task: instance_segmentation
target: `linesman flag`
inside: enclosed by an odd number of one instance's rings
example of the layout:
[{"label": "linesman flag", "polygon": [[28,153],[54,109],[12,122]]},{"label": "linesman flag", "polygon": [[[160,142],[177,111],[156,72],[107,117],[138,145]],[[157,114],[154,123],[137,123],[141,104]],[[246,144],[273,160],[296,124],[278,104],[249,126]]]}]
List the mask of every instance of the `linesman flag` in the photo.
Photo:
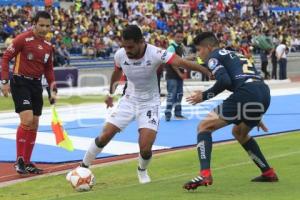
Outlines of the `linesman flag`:
[{"label": "linesman flag", "polygon": [[64,129],[62,125],[62,123],[60,119],[56,110],[55,105],[52,105],[51,109],[52,113],[52,120],[51,124],[53,132],[55,135],[56,143],[58,146],[63,148],[69,151],[73,151],[74,149],[72,141],[69,138],[67,133]]}]

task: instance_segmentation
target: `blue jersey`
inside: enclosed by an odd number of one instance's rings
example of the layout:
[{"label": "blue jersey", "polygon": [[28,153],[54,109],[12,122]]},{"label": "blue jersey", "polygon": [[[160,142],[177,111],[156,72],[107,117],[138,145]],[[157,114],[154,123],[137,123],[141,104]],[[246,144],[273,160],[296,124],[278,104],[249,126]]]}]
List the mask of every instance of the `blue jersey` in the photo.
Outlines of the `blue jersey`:
[{"label": "blue jersey", "polygon": [[251,62],[241,54],[237,52],[231,51],[224,49],[217,49],[210,53],[208,60],[207,58],[206,64],[209,68],[214,76],[215,76],[216,82],[213,87],[204,92],[203,93],[203,100],[206,100],[215,96],[224,90],[235,91],[245,83],[248,79],[262,80],[262,79],[255,67],[253,63]]}]

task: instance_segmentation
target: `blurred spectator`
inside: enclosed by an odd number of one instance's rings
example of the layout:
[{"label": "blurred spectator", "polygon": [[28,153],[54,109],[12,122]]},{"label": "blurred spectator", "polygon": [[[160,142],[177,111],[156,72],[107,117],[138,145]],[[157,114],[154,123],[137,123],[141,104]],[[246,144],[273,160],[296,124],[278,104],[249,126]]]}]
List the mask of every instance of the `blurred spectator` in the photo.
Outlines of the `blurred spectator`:
[{"label": "blurred spectator", "polygon": [[64,43],[60,43],[56,50],[56,54],[55,54],[58,66],[70,66],[70,55],[67,49],[65,44]]},{"label": "blurred spectator", "polygon": [[[165,117],[166,121],[170,121],[172,114],[172,109],[174,106],[174,114],[175,118],[180,119],[184,119],[186,118],[182,116],[182,108],[181,103],[183,95],[183,85],[184,73],[184,69],[178,68],[173,68],[172,65],[166,65],[166,72],[167,90],[168,94],[167,99],[165,114]],[[167,51],[175,53],[179,56],[183,57],[184,55],[184,50],[182,46],[183,38],[183,31],[181,30],[177,30],[174,34],[174,41],[170,43],[169,48],[168,46]]]},{"label": "blurred spectator", "polygon": [[261,50],[260,52],[261,66],[261,70],[264,74],[264,79],[270,79],[270,75],[267,68],[268,68],[268,57],[269,51],[267,50]]},{"label": "blurred spectator", "polygon": [[288,49],[286,45],[286,41],[284,38],[281,43],[277,46],[276,51],[276,55],[279,65],[279,78],[280,80],[287,79],[287,53]]},{"label": "blurred spectator", "polygon": [[[119,38],[122,30],[127,24],[136,24],[140,26],[145,34],[146,40],[153,44],[155,43],[161,46],[166,46],[170,38],[170,34],[179,27],[184,27],[184,45],[190,48],[192,41],[196,34],[202,31],[213,31],[218,37],[223,47],[233,50],[241,50],[248,59],[252,52],[259,53],[258,48],[250,49],[250,41],[255,37],[265,32],[269,32],[273,42],[276,45],[285,38],[288,44],[291,44],[291,51],[300,51],[300,21],[299,12],[288,11],[286,12],[277,12],[270,10],[272,7],[283,6],[288,10],[288,6],[295,7],[300,7],[300,1],[289,1],[285,0],[279,1],[268,0],[264,1],[218,0],[211,1],[197,0],[125,0],[97,0],[93,1],[89,0],[75,0],[73,5],[69,9],[50,7],[45,8],[53,15],[53,31],[59,34],[53,34],[51,41],[52,44],[64,43],[70,53],[87,55],[93,58],[96,52],[95,47],[95,38],[103,37],[105,48],[108,49],[106,56],[110,52],[114,52],[118,46],[118,42],[110,41]],[[31,28],[31,20],[32,16],[40,8],[31,6],[29,2],[23,7],[12,6],[0,7],[0,42],[4,42],[7,37],[22,32]],[[244,52],[244,40],[248,45],[248,49]]]},{"label": "blurred spectator", "polygon": [[272,77],[270,78],[274,79],[277,79],[277,63],[276,50],[276,46],[273,50],[272,48],[271,56],[272,68]]}]

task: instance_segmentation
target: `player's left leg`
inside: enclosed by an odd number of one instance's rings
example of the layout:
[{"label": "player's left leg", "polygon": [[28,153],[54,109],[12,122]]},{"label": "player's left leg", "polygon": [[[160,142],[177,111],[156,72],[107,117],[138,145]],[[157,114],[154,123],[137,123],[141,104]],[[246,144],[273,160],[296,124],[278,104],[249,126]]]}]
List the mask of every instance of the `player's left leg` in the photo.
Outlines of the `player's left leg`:
[{"label": "player's left leg", "polygon": [[26,138],[26,142],[24,152],[24,156],[25,168],[28,173],[35,174],[39,174],[43,173],[43,169],[38,168],[36,165],[31,162],[31,157],[33,149],[35,145],[39,121],[39,116],[34,115],[33,118],[33,120],[31,128],[33,131],[29,134],[27,134]]},{"label": "player's left leg", "polygon": [[39,168],[34,164],[31,161],[31,157],[35,144],[39,122],[39,118],[42,114],[43,102],[42,90],[43,91],[40,81],[33,81],[28,84],[28,88],[30,88],[32,103],[33,119],[31,124],[31,128],[32,132],[26,136],[26,142],[24,152],[24,158],[26,170],[28,173],[35,174],[39,174],[43,173],[43,170]]},{"label": "player's left leg", "polygon": [[248,135],[250,131],[252,128],[249,126],[244,123],[246,122],[242,122],[238,125],[235,125],[232,130],[232,133],[234,136],[239,142],[248,154],[249,156],[261,171],[262,175],[251,180],[254,182],[277,182],[278,178],[274,170],[269,165],[260,149],[259,145],[257,143],[254,138]]},{"label": "player's left leg", "polygon": [[229,124],[228,123],[228,122],[221,118],[220,118],[218,114],[214,112],[212,112],[198,125],[197,146],[198,156],[200,163],[200,171],[199,176],[196,177],[184,184],[183,188],[188,189],[186,190],[195,189],[200,186],[205,186],[213,184],[211,169],[210,165],[211,161],[212,143],[212,132]]},{"label": "player's left leg", "polygon": [[139,145],[140,151],[138,161],[138,167],[137,172],[140,184],[141,182],[142,184],[151,182],[151,180],[148,174],[147,169],[152,157],[152,146],[155,140],[156,136],[156,131],[148,128],[140,128],[139,131]]}]

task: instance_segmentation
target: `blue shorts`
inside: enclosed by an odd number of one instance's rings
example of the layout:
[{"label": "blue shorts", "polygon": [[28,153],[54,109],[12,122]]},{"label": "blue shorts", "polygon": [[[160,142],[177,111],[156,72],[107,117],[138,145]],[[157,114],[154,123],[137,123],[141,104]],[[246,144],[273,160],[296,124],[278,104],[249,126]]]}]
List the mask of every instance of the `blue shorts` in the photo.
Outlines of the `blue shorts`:
[{"label": "blue shorts", "polygon": [[252,128],[258,125],[263,115],[267,110],[270,104],[270,90],[268,86],[264,82],[260,81],[256,81],[254,82],[246,83],[239,88],[226,99],[224,100],[222,104],[216,107],[214,111],[218,114],[220,118],[224,119],[226,121],[230,124],[235,124],[237,125],[243,122],[248,126]]}]

